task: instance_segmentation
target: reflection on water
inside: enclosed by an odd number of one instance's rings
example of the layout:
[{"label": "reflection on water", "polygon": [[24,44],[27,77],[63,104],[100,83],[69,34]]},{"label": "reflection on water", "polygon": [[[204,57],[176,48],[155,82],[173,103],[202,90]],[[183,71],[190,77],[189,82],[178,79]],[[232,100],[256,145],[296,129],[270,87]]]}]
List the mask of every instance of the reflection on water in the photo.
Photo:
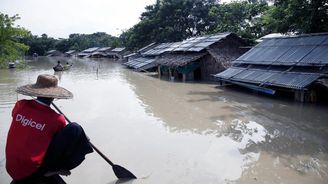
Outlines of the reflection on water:
[{"label": "reflection on water", "polygon": [[[41,58],[35,61],[28,61],[28,69],[12,71],[0,70],[0,183],[9,183],[10,179],[4,170],[4,148],[6,135],[9,127],[11,109],[16,101],[25,97],[14,93],[16,87],[28,83],[34,83],[38,74],[43,73],[55,74],[60,80],[60,84],[74,93],[74,100],[59,100],[55,102],[71,120],[79,122],[84,128],[94,144],[102,150],[110,159],[127,168],[139,177],[145,177],[127,183],[288,183],[328,183],[328,149],[327,108],[309,104],[301,104],[272,99],[227,89],[216,88],[216,84],[181,83],[159,80],[147,74],[136,73],[126,69],[118,63],[104,59],[97,60],[68,58]],[[123,183],[116,180],[110,166],[96,154],[87,155],[85,162],[72,172],[71,176],[64,179],[69,183]],[[52,69],[58,60],[71,62],[74,66],[68,71],[54,73]]]}]

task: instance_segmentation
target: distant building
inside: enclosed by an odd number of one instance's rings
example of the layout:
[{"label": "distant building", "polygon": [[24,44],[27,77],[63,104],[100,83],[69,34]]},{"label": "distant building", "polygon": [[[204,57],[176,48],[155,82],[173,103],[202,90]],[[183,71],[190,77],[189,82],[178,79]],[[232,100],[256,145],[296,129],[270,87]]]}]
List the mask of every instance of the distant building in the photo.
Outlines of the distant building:
[{"label": "distant building", "polygon": [[107,57],[107,53],[111,50],[111,47],[103,47],[96,50],[96,51],[91,53],[90,56],[90,57],[97,58]]},{"label": "distant building", "polygon": [[51,50],[46,52],[46,56],[50,57],[57,56],[61,56],[64,54],[62,52],[55,50]]},{"label": "distant building", "polygon": [[76,56],[78,52],[75,50],[70,50],[66,52],[65,52],[64,56],[67,57],[69,57]]},{"label": "distant building", "polygon": [[83,56],[83,58],[88,57],[90,57],[91,54],[99,49],[99,47],[94,47],[86,49],[81,52],[77,54],[77,56],[82,58]]},{"label": "distant building", "polygon": [[124,54],[125,56],[126,50],[125,48],[115,48],[107,52],[107,57],[115,59],[123,59]]},{"label": "distant building", "polygon": [[[190,38],[181,42],[167,43],[159,44],[143,53],[141,54],[145,60],[144,62],[145,66],[157,66],[157,70],[160,76],[166,76],[172,79],[177,79],[185,81],[188,80],[212,80],[212,75],[224,70],[230,66],[233,60],[234,60],[248,50],[246,42],[242,39],[233,33],[218,33],[216,34]],[[135,65],[137,70],[141,64]],[[126,65],[131,65],[131,62],[126,63]]]},{"label": "distant building", "polygon": [[151,70],[153,71],[157,69],[157,64],[154,63],[155,59],[156,58],[152,55],[146,55],[145,53],[149,50],[150,50],[159,45],[160,44],[152,43],[138,50],[137,52],[129,54],[130,55],[125,55],[124,58],[126,58],[127,62],[123,63],[129,68],[131,68],[137,71],[147,71]]},{"label": "distant building", "polygon": [[327,98],[327,92],[326,83],[328,75],[328,33],[321,34],[311,34],[295,36],[266,38],[260,43],[234,61],[233,66],[226,70],[214,76],[221,81],[246,87],[258,91],[271,94],[275,94],[277,92],[282,92],[289,93],[294,95],[295,100],[303,102],[306,101],[317,101],[317,99],[322,99]]}]

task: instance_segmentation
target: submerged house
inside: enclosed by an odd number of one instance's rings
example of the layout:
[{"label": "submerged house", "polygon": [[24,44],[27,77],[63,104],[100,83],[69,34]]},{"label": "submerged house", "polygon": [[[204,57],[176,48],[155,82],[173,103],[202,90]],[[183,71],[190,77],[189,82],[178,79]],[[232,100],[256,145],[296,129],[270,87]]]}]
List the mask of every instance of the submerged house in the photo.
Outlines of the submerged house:
[{"label": "submerged house", "polygon": [[81,57],[87,58],[85,57],[90,57],[91,54],[99,49],[99,47],[94,47],[86,49],[81,52],[77,54],[77,56],[83,58]]},{"label": "submerged house", "polygon": [[107,52],[107,57],[115,59],[123,59],[124,54],[125,56],[126,50],[125,48],[115,48]]},{"label": "submerged house", "polygon": [[184,81],[189,80],[212,80],[212,75],[224,70],[230,66],[233,61],[248,50],[247,43],[242,39],[233,33],[218,33],[216,34],[190,38],[181,42],[177,42],[170,45],[168,49],[165,49],[163,53],[157,58],[155,62],[158,66],[159,75],[166,75],[172,79],[178,78]]},{"label": "submerged house", "polygon": [[69,57],[76,56],[78,52],[75,50],[70,50],[66,52],[65,52],[64,56],[67,57]]},{"label": "submerged house", "polygon": [[130,68],[140,72],[141,71],[156,71],[157,67],[157,65],[155,62],[156,57],[163,53],[161,52],[157,52],[158,48],[169,48],[167,47],[171,44],[167,43],[157,44],[156,43],[152,43],[140,49],[135,53],[130,54],[126,56],[124,57],[126,57],[128,61],[125,63],[123,64]]},{"label": "submerged house", "polygon": [[295,36],[271,38],[262,39],[263,41],[234,61],[233,66],[226,70],[214,76],[221,81],[239,85],[258,91],[270,94],[274,94],[277,92],[282,92],[294,95],[295,100],[303,102],[306,101],[317,101],[317,99],[327,98],[327,88],[326,83],[328,76],[328,33],[322,34],[312,34]]},{"label": "submerged house", "polygon": [[46,56],[50,57],[57,56],[61,56],[64,54],[62,52],[55,50],[51,50],[46,52]]},{"label": "submerged house", "polygon": [[89,57],[98,58],[107,57],[107,51],[108,53],[111,49],[111,47],[103,47],[98,49],[94,52],[92,53],[91,53]]},{"label": "submerged house", "polygon": [[125,65],[138,71],[144,71],[156,67],[159,77],[164,76],[173,79],[182,79],[183,81],[190,80],[208,80],[212,78],[212,75],[224,70],[230,66],[231,66],[231,62],[248,50],[247,45],[242,39],[233,33],[218,33],[218,34],[195,37],[179,42],[156,44],[158,45],[153,44],[148,46],[141,54],[133,55]]}]

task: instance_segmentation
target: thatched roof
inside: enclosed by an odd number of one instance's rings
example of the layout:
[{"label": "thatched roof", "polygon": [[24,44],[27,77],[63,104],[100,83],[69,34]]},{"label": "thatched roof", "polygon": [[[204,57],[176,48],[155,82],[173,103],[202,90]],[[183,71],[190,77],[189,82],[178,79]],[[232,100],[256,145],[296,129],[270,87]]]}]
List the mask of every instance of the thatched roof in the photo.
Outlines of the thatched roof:
[{"label": "thatched roof", "polygon": [[166,66],[173,67],[182,66],[194,61],[195,61],[206,55],[208,53],[190,53],[174,54],[170,53],[172,54],[166,54],[157,58],[155,62],[157,64],[162,66]]}]

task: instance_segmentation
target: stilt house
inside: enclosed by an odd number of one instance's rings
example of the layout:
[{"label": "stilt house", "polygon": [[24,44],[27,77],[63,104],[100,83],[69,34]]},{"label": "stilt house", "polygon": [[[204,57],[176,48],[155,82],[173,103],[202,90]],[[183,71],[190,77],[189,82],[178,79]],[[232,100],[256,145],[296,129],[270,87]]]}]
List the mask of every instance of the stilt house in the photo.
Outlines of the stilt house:
[{"label": "stilt house", "polygon": [[229,67],[234,60],[248,50],[247,45],[245,41],[233,33],[218,33],[211,35],[207,35],[199,37],[195,37],[179,42],[173,44],[162,54],[157,58],[155,62],[158,66],[158,71],[160,75],[166,75],[173,79],[182,79],[183,81],[190,80],[212,80],[212,75],[224,70]]},{"label": "stilt house", "polygon": [[328,91],[325,85],[325,81],[327,81],[328,73],[328,33],[321,34],[311,34],[295,36],[272,38],[267,38],[246,53],[235,60],[232,67],[214,76],[221,81],[239,85],[242,86],[266,93],[273,94],[277,92],[282,92],[292,94],[297,101],[315,101],[319,98],[325,98],[326,94]]}]

